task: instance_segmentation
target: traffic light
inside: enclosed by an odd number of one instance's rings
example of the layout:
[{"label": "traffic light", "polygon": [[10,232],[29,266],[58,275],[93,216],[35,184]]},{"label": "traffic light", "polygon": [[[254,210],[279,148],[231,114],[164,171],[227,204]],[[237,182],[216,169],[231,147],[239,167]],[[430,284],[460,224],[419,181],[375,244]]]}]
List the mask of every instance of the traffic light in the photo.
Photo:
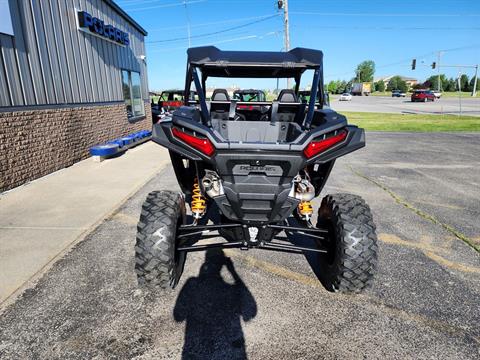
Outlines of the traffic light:
[{"label": "traffic light", "polygon": [[412,62],[412,66],[411,64],[412,70],[415,70],[416,66],[416,59],[413,59]]},{"label": "traffic light", "polygon": [[280,0],[278,2],[277,0],[278,9],[282,9],[283,7],[283,2],[284,1]]},{"label": "traffic light", "polygon": [[435,69],[436,67],[436,62],[433,62],[431,66],[432,66],[432,69]]}]

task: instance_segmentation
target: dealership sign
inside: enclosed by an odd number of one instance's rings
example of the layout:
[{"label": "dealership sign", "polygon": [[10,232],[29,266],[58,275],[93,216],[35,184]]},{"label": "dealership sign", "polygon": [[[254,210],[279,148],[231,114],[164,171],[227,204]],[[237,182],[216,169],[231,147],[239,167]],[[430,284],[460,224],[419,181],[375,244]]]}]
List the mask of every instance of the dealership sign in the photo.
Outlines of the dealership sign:
[{"label": "dealership sign", "polygon": [[88,12],[84,11],[77,11],[78,29],[89,33],[93,35],[101,37],[105,39],[124,46],[128,46],[130,42],[128,34],[115,27],[111,25],[105,25],[104,21],[92,16]]}]

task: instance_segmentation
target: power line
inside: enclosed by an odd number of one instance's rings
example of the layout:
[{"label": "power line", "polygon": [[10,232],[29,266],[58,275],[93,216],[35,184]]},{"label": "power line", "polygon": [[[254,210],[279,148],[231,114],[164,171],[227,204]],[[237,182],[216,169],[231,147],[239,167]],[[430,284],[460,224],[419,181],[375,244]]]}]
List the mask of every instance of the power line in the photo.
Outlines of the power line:
[{"label": "power line", "polygon": [[355,17],[359,16],[360,17],[423,17],[421,18],[430,17],[479,17],[480,14],[426,14],[404,13],[341,13],[333,12],[335,13],[319,12],[293,12],[292,10],[291,14],[300,15],[311,15],[334,16],[348,16]]},{"label": "power line", "polygon": [[[262,39],[266,37],[271,36],[278,35],[282,33],[282,31],[271,31],[260,35],[257,34],[253,35],[248,35],[240,37],[224,39],[208,43],[200,44],[196,44],[193,46],[204,46],[213,45],[232,42],[239,41],[257,39]],[[173,48],[163,49],[165,48],[148,51],[150,52],[148,53],[158,53],[169,52],[175,50],[185,50],[188,48],[186,47],[175,47]]]},{"label": "power line", "polygon": [[[218,21],[202,23],[198,24],[194,24],[190,26],[192,28],[208,26],[213,25],[226,24],[245,21],[250,20],[254,20],[266,18],[267,18],[273,15],[269,14],[270,15],[265,15],[253,17],[249,17],[234,19]],[[149,29],[149,33],[157,31],[159,31],[177,29],[184,29],[188,26],[184,25],[182,26],[175,26],[165,27],[161,28]]]},{"label": "power line", "polygon": [[304,28],[308,27],[309,29],[313,28],[318,29],[336,29],[343,30],[341,29],[358,30],[395,30],[393,31],[402,30],[412,30],[416,31],[427,30],[434,30],[438,31],[440,30],[451,31],[462,30],[460,31],[468,30],[472,30],[476,31],[480,30],[480,27],[409,27],[387,26],[327,26],[329,25],[323,26],[311,26],[291,25],[295,27]]},{"label": "power line", "polygon": [[[272,18],[280,16],[278,15],[280,14],[275,14],[268,17],[263,18],[258,20],[247,23],[233,27],[228,28],[209,33],[207,33],[191,36],[191,39],[196,38],[208,37],[222,33],[239,29],[258,23],[268,20]],[[168,39],[152,41],[146,42],[150,44],[157,43],[161,43],[179,41],[188,39],[188,37],[181,37],[177,38]]]},{"label": "power line", "polygon": [[[410,64],[412,58],[420,58],[436,54],[439,52],[437,51],[431,51],[431,52],[420,55],[415,56],[411,56],[410,58],[396,62],[382,65],[378,66],[376,66],[376,70],[379,69],[385,68],[397,65]],[[466,46],[453,48],[441,50],[443,52],[449,52],[467,49],[474,48],[480,48],[480,44],[474,44],[476,45],[472,45]],[[347,71],[349,72],[340,73],[329,75],[326,76],[330,77],[336,77],[351,74],[355,71]]]},{"label": "power line", "polygon": [[[139,7],[141,8],[135,7],[127,9],[125,9],[129,12],[141,11],[146,10],[156,9],[160,8],[164,8],[180,6],[184,6],[185,2],[188,5],[205,2],[208,0],[193,0],[191,1],[184,1],[177,3],[164,4],[148,6],[146,7]],[[127,4],[130,5],[134,5],[133,3],[131,4]]]}]

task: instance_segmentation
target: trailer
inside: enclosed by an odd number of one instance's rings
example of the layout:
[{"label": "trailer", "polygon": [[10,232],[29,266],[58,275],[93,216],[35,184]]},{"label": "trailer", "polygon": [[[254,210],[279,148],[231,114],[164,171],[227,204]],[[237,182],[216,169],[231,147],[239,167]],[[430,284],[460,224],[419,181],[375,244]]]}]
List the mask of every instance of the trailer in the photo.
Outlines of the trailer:
[{"label": "trailer", "polygon": [[353,83],[352,85],[352,89],[351,94],[356,96],[360,96],[364,95],[366,96],[370,95],[371,91],[371,83],[367,82],[361,82],[359,83]]}]

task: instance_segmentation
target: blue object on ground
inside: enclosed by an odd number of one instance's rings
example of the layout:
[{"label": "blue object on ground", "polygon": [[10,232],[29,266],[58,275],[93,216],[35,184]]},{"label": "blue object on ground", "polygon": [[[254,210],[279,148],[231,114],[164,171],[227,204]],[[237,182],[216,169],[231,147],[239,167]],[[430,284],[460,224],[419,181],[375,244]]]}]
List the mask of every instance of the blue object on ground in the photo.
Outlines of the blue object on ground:
[{"label": "blue object on ground", "polygon": [[120,148],[124,146],[124,142],[120,139],[116,139],[112,141],[110,141],[106,144],[117,144]]},{"label": "blue object on ground", "polygon": [[133,142],[137,140],[137,137],[136,136],[132,134],[133,135],[128,135],[125,137],[123,138],[127,138],[131,140],[131,142]]},{"label": "blue object on ground", "polygon": [[110,141],[103,145],[94,146],[90,148],[90,154],[93,156],[101,156],[105,157],[113,155],[120,152],[125,151],[130,147],[134,146],[138,143],[141,143],[147,140],[146,138],[150,137],[152,134],[152,132],[148,130],[143,130],[130,134],[124,137]]},{"label": "blue object on ground", "polygon": [[100,145],[94,146],[90,148],[90,154],[93,156],[107,156],[116,154],[118,152],[119,148],[118,144],[103,144],[105,145]]},{"label": "blue object on ground", "polygon": [[135,140],[139,140],[145,137],[144,133],[142,131],[138,131],[140,132],[137,132],[133,134],[132,135],[137,139]]},{"label": "blue object on ground", "polygon": [[133,139],[131,137],[127,136],[128,137],[123,137],[119,140],[122,140],[124,143],[124,145],[128,145],[132,143]]}]

